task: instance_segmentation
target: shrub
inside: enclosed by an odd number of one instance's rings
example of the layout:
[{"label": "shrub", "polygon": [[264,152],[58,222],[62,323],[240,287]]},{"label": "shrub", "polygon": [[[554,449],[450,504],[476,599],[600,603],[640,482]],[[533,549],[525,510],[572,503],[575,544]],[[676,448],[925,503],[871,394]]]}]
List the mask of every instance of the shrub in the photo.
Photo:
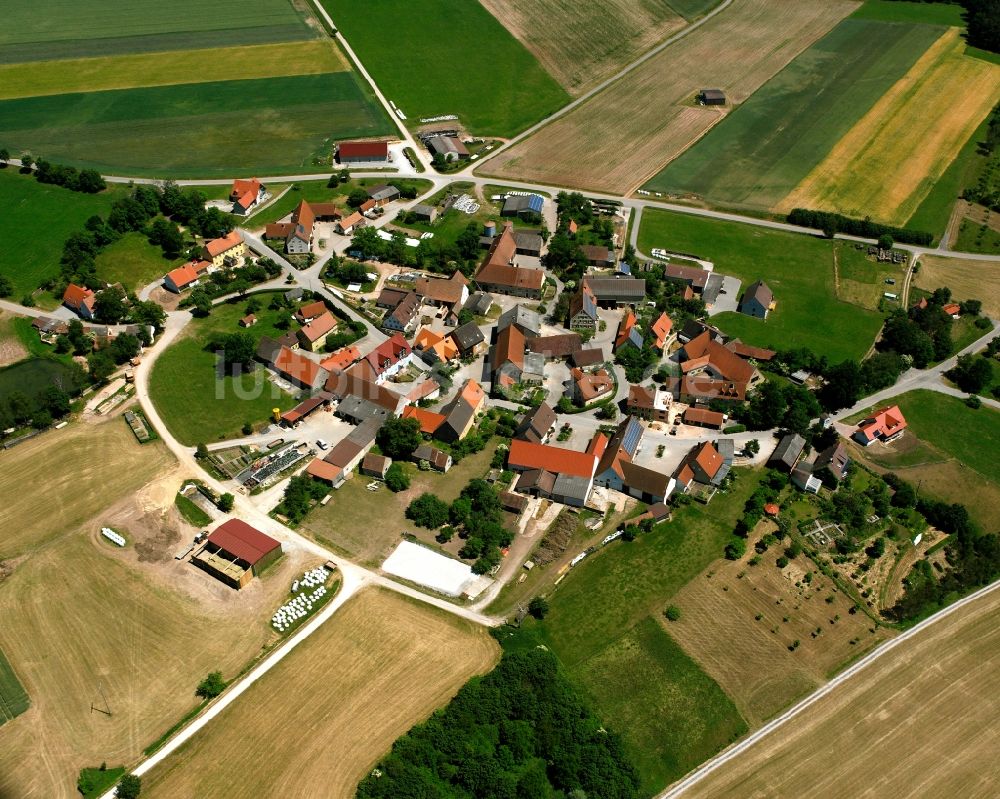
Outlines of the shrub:
[{"label": "shrub", "polygon": [[543,619],[549,611],[549,605],[544,597],[540,596],[536,596],[529,602],[528,611],[533,617],[539,620]]},{"label": "shrub", "polygon": [[411,481],[410,476],[399,462],[394,462],[389,467],[386,473],[385,482],[388,488],[395,493],[401,492],[409,488]]},{"label": "shrub", "polygon": [[673,605],[669,605],[664,612],[665,617],[670,621],[678,621],[681,617],[681,611],[677,606]]},{"label": "shrub", "polygon": [[122,777],[118,784],[116,791],[116,796],[120,799],[138,799],[141,793],[141,778],[135,775],[130,774]]},{"label": "shrub", "polygon": [[410,503],[405,512],[406,517],[420,526],[433,530],[438,528],[447,523],[449,516],[449,505],[432,493],[425,492]]},{"label": "shrub", "polygon": [[726,559],[731,560],[738,560],[746,553],[746,542],[742,539],[734,536],[730,543],[726,545],[724,553]]},{"label": "shrub", "polygon": [[779,569],[784,569],[789,563],[788,557],[781,556],[776,559],[776,564]]},{"label": "shrub", "polygon": [[204,699],[210,699],[219,695],[226,688],[226,683],[220,671],[214,671],[207,675],[199,684],[195,692],[196,695]]}]

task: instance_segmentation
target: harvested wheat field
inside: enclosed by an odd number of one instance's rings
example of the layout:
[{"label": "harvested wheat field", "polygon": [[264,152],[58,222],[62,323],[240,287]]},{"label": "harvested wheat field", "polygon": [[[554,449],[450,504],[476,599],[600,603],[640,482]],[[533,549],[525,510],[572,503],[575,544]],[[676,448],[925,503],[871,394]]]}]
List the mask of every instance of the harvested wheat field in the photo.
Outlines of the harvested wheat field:
[{"label": "harvested wheat field", "polygon": [[26,357],[29,353],[17,335],[13,322],[16,317],[10,314],[0,311],[0,367],[14,363]]},{"label": "harvested wheat field", "polygon": [[[0,585],[0,647],[11,661],[31,699],[30,710],[0,728],[0,797],[55,799],[75,797],[75,780],[81,767],[135,761],[145,748],[197,703],[193,690],[206,673],[219,669],[229,679],[274,636],[263,621],[270,614],[236,603],[236,592],[226,589],[233,599],[221,610],[176,591],[127,560],[132,553],[119,551],[92,532],[65,536],[20,563]],[[177,568],[195,572],[194,566],[171,561]],[[282,597],[290,584],[290,574],[280,587]],[[275,594],[269,607],[281,604]]]},{"label": "harvested wheat field", "polygon": [[920,266],[914,277],[914,286],[930,291],[942,286],[950,288],[956,301],[971,299],[979,299],[982,303],[982,314],[994,319],[1000,319],[1000,264],[987,261],[930,255],[923,255],[920,259]]},{"label": "harvested wheat field", "polygon": [[996,719],[1000,709],[1000,627],[995,623],[1000,610],[1000,591],[992,591],[916,635],[841,684],[808,709],[683,793],[683,797],[761,797],[790,796],[845,797],[962,797],[968,799],[995,797],[1000,774],[996,753]]},{"label": "harvested wheat field", "polygon": [[[850,613],[855,604],[803,554],[793,558],[783,570],[774,565],[784,548],[780,544],[765,551],[756,567],[746,563],[754,553],[753,544],[763,533],[775,530],[773,524],[762,522],[749,541],[748,553],[739,561],[718,561],[686,585],[672,600],[681,610],[681,619],[668,625],[671,636],[724,689],[750,724],[757,726],[825,682],[831,673],[849,659],[855,658],[886,638],[889,632],[876,626],[863,612]],[[807,572],[812,572],[810,583],[802,581]],[[798,639],[799,645],[793,652],[788,649]]]},{"label": "harvested wheat field", "polygon": [[958,29],[950,28],[844,137],[818,166],[776,207],[784,213],[796,207],[818,208],[860,217],[869,216],[888,224],[901,225],[906,222],[1000,98],[1000,65],[964,55],[965,45]]},{"label": "harvested wheat field", "polygon": [[3,508],[4,523],[0,529],[0,558],[17,556],[78,526],[122,497],[136,490],[171,463],[172,457],[160,441],[140,446],[124,420],[118,415],[99,421],[79,420],[60,430],[51,430],[0,454],[0,496],[4,497]]},{"label": "harvested wheat field", "polygon": [[582,105],[485,163],[483,173],[510,178],[528,178],[552,184],[629,194],[697,140],[725,115],[726,109],[697,106],[694,98],[700,89],[713,86],[725,90],[731,106],[742,102],[755,90],[858,6],[848,0],[734,0],[731,6]]},{"label": "harvested wheat field", "polygon": [[350,600],[326,623],[186,744],[143,778],[143,797],[181,799],[243,796],[320,796],[338,799],[353,797],[356,784],[403,733],[450,700],[466,680],[493,667],[500,652],[486,630],[415,601],[382,589],[369,588]]},{"label": "harvested wheat field", "polygon": [[536,57],[541,64],[572,96],[607,78],[687,24],[665,0],[651,0],[641,3],[625,0],[571,2],[567,0],[482,0],[483,5]]}]

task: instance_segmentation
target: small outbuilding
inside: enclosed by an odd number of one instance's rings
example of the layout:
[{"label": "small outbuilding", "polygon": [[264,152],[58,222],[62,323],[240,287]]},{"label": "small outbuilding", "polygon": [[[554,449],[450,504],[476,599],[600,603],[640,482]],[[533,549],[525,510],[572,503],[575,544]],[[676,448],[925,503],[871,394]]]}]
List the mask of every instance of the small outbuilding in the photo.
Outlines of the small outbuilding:
[{"label": "small outbuilding", "polygon": [[698,96],[698,100],[702,105],[715,106],[722,106],[726,105],[726,94],[720,89],[707,88],[701,90]]},{"label": "small outbuilding", "polygon": [[255,575],[259,574],[282,555],[281,543],[239,519],[229,519],[210,534],[202,548],[192,558],[193,563],[232,588],[239,589],[248,584]]}]

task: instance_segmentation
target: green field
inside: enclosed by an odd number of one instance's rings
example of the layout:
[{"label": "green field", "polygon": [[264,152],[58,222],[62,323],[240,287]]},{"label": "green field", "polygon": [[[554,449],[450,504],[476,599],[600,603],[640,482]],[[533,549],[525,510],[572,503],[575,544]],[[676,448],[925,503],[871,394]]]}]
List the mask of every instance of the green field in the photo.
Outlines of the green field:
[{"label": "green field", "polygon": [[96,257],[97,273],[99,278],[109,283],[119,282],[128,290],[137,292],[143,287],[163,276],[169,271],[184,263],[184,257],[172,260],[164,258],[161,249],[150,244],[142,233],[128,233],[120,239],[104,248]]},{"label": "green field", "polygon": [[963,219],[959,226],[958,234],[950,249],[962,252],[983,253],[996,255],[1000,253],[1000,233],[988,227],[976,223],[968,219]]},{"label": "green field", "polygon": [[55,358],[36,358],[22,360],[0,370],[0,402],[5,402],[12,394],[19,393],[31,398],[54,384],[71,394],[81,387],[79,380],[83,377],[79,370],[72,369],[66,363]]},{"label": "green field", "polygon": [[153,0],[134,0],[128,3],[110,3],[99,0],[43,0],[33,3],[16,0],[3,10],[5,26],[0,32],[0,63],[8,63],[136,52],[214,47],[307,39],[316,35],[288,0],[255,0],[251,4],[240,0],[217,0],[211,3],[185,0],[164,3]]},{"label": "green field", "polygon": [[964,11],[961,5],[942,2],[905,2],[901,0],[867,0],[851,17],[859,19],[913,23],[961,27],[966,27],[963,17]]},{"label": "green field", "polygon": [[249,163],[259,176],[329,164],[335,139],[385,134],[391,130],[388,119],[365,86],[350,71],[324,74],[140,88],[15,99],[0,102],[0,140],[11,151],[31,150],[55,161],[112,172],[161,176],[225,176],[245,172]]},{"label": "green field", "polygon": [[334,202],[346,204],[346,200],[351,191],[357,188],[367,188],[390,181],[397,186],[412,186],[421,194],[432,186],[431,181],[420,179],[400,179],[388,174],[384,178],[364,178],[354,179],[332,188],[328,187],[327,181],[303,181],[293,184],[285,194],[264,209],[250,217],[251,226],[257,227],[280,220],[289,214],[304,200],[310,202]]},{"label": "green field", "polygon": [[836,362],[848,358],[860,358],[868,351],[882,323],[879,313],[837,299],[834,285],[833,244],[829,241],[805,235],[768,230],[745,224],[718,221],[686,215],[647,209],[643,215],[639,235],[639,249],[647,253],[655,247],[698,255],[714,262],[716,271],[741,278],[744,287],[760,277],[773,290],[777,305],[765,322],[733,311],[712,316],[712,321],[728,334],[739,337],[750,344],[781,349],[805,347]]},{"label": "green field", "polygon": [[847,132],[912,65],[940,35],[940,28],[848,18],[787,66],[690,149],[645,184],[648,190],[676,193],[693,193],[720,204],[772,209],[801,182]]},{"label": "green field", "polygon": [[[297,403],[292,396],[279,390],[266,379],[268,372],[262,368],[238,379],[228,376],[217,382],[215,371],[216,357],[210,346],[213,336],[241,331],[237,323],[245,314],[246,299],[239,302],[216,306],[208,317],[194,320],[185,335],[160,355],[150,376],[150,395],[164,422],[180,442],[189,445],[237,437],[244,422],[259,423],[269,418],[272,408],[289,409]],[[248,330],[258,340],[265,335],[277,337],[285,333],[274,325],[283,312],[272,311],[266,308],[274,294],[255,294],[265,307],[257,313],[259,322]]]},{"label": "green field", "polygon": [[668,0],[669,4],[676,12],[689,21],[701,16],[719,4],[720,0]]},{"label": "green field", "polygon": [[718,494],[708,506],[690,505],[675,511],[673,520],[630,542],[615,543],[576,566],[549,598],[550,610],[543,623],[528,622],[526,636],[546,644],[558,657],[568,672],[591,696],[601,716],[622,734],[642,774],[644,793],[650,793],[684,774],[747,729],[744,721],[720,688],[657,626],[671,597],[722,553],[747,497],[757,487],[758,473],[740,472],[731,491]]},{"label": "green field", "polygon": [[81,229],[88,218],[94,214],[107,215],[113,201],[127,193],[127,189],[115,187],[96,195],[73,192],[61,187],[37,183],[33,178],[18,174],[14,168],[0,169],[0,273],[8,277],[14,285],[14,300],[37,288],[44,280],[59,275],[58,264],[64,241],[71,233]]},{"label": "green field", "polygon": [[0,725],[11,720],[28,709],[30,702],[29,696],[18,679],[4,653],[0,650]]},{"label": "green field", "polygon": [[[988,127],[987,117],[965,144],[949,167],[934,184],[929,193],[907,221],[905,226],[911,229],[931,232],[935,237],[935,245],[946,230],[956,201],[962,194],[965,188],[975,186],[979,175],[990,160],[980,152],[979,145],[985,138]],[[963,249],[960,245],[954,249]]]},{"label": "green field", "polygon": [[465,0],[430,0],[421,4],[404,0],[389,0],[362,6],[348,0],[321,0],[324,7],[388,99],[394,102],[407,115],[409,124],[419,125],[419,118],[455,114],[471,133],[510,137],[569,102],[569,96],[512,35],[478,3]]}]

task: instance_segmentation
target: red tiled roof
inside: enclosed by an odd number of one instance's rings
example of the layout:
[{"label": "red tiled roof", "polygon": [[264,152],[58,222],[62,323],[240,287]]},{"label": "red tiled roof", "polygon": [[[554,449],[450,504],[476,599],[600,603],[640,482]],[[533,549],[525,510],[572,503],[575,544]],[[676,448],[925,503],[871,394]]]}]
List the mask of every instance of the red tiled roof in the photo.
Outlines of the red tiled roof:
[{"label": "red tiled roof", "polygon": [[308,320],[319,316],[327,312],[327,307],[323,301],[318,300],[302,306],[295,313],[296,317],[302,320]]},{"label": "red tiled roof", "polygon": [[516,439],[511,442],[508,458],[509,465],[522,470],[531,469],[539,469],[555,473],[588,478],[593,476],[597,460],[593,454],[571,450]]},{"label": "red tiled roof", "polygon": [[314,386],[320,375],[321,371],[320,365],[312,360],[283,346],[274,362],[274,368],[289,378],[294,380],[303,385]]},{"label": "red tiled roof", "polygon": [[761,361],[769,361],[775,357],[776,351],[760,347],[751,346],[739,341],[730,341],[725,346],[734,353],[743,358]]},{"label": "red tiled roof", "polygon": [[443,424],[446,418],[443,414],[433,412],[410,404],[403,409],[402,418],[406,419],[413,418],[419,422],[421,432],[428,435],[433,435],[436,430]]},{"label": "red tiled roof", "polygon": [[486,396],[485,392],[479,383],[474,379],[470,378],[465,384],[457,397],[466,401],[473,409],[478,409]]},{"label": "red tiled roof", "polygon": [[320,362],[321,367],[331,372],[337,372],[342,371],[360,358],[361,354],[359,349],[353,345],[339,349]]},{"label": "red tiled roof", "polygon": [[697,451],[693,459],[709,478],[713,478],[725,461],[711,442],[704,442]]},{"label": "red tiled roof", "polygon": [[[753,375],[753,367],[733,352],[713,339],[707,330],[684,345],[684,353],[687,361],[698,361],[707,356],[709,365],[724,379],[739,382],[749,382]],[[682,370],[686,372],[691,370],[686,363],[681,363]]]},{"label": "red tiled roof", "polygon": [[616,349],[626,342],[633,327],[636,325],[637,319],[631,308],[628,308],[619,325],[616,340],[614,345]]},{"label": "red tiled roof", "polygon": [[326,311],[302,327],[299,333],[303,336],[310,342],[314,342],[328,334],[337,327],[337,321],[330,312]]},{"label": "red tiled roof", "polygon": [[315,458],[307,468],[307,473],[312,477],[332,483],[342,473],[343,469],[319,458]]},{"label": "red tiled roof", "polygon": [[191,264],[186,264],[169,271],[166,276],[179,289],[184,288],[199,279],[199,274]]},{"label": "red tiled roof", "polygon": [[880,409],[873,416],[862,421],[858,426],[858,430],[867,440],[871,441],[878,437],[887,438],[907,428],[907,423],[898,406],[894,405]]},{"label": "red tiled roof", "polygon": [[234,230],[223,237],[212,240],[206,243],[205,248],[209,255],[214,257],[224,253],[243,242],[242,236],[238,231]]},{"label": "red tiled roof", "polygon": [[685,423],[692,424],[707,424],[717,426],[721,426],[725,420],[724,414],[706,409],[694,407],[688,407],[685,411],[683,417]]},{"label": "red tiled roof", "polygon": [[380,375],[412,352],[411,348],[402,335],[398,332],[365,356],[365,361],[370,365],[376,376]]},{"label": "red tiled roof", "polygon": [[77,308],[83,303],[94,297],[94,293],[91,289],[79,286],[71,283],[66,287],[63,297],[63,302],[73,308]]},{"label": "red tiled roof", "polygon": [[352,141],[341,142],[338,147],[338,154],[343,157],[387,157],[388,151],[388,143],[383,141],[380,142]]},{"label": "red tiled roof", "polygon": [[949,315],[955,315],[960,313],[961,308],[959,304],[955,303],[951,303],[943,306],[942,310]]},{"label": "red tiled roof", "polygon": [[229,519],[209,535],[208,542],[220,547],[234,556],[247,562],[252,566],[275,549],[281,546],[279,542],[238,519]]},{"label": "red tiled roof", "polygon": [[230,199],[235,200],[251,193],[256,197],[261,187],[260,181],[256,178],[250,179],[235,179],[231,188]]},{"label": "red tiled roof", "polygon": [[524,362],[525,342],[524,334],[514,325],[510,325],[498,334],[494,350],[492,362],[493,371],[497,370],[508,361],[523,369]]},{"label": "red tiled roof", "polygon": [[517,247],[512,225],[508,222],[501,233],[492,244],[488,253],[476,274],[476,280],[481,283],[516,288],[540,290],[544,281],[544,274],[541,270],[510,265]]},{"label": "red tiled roof", "polygon": [[654,335],[655,339],[655,345],[659,350],[663,348],[673,326],[673,322],[666,313],[661,313],[657,320],[651,326],[651,331]]}]

